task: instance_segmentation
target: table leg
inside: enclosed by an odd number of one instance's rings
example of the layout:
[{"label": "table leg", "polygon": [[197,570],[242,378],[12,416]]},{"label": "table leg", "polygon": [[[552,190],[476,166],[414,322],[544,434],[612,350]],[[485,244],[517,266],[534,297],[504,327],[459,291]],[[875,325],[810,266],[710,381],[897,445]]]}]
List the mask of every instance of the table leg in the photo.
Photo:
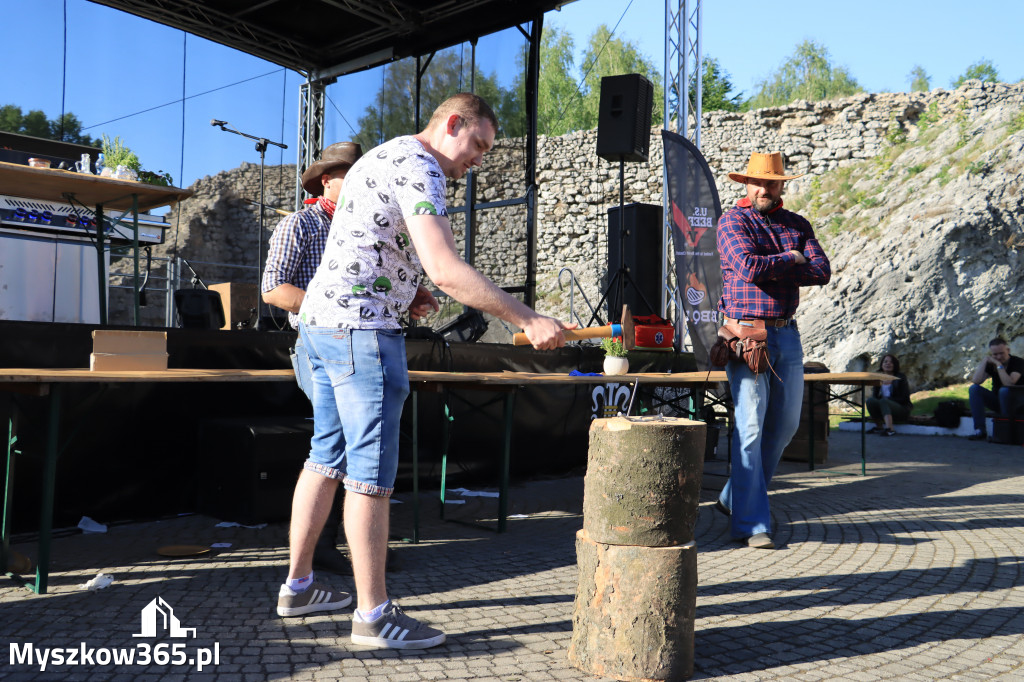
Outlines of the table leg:
[{"label": "table leg", "polygon": [[413,522],[412,543],[418,543],[419,537],[419,472],[418,461],[419,451],[418,396],[419,392],[414,387],[412,391],[412,465],[413,487]]},{"label": "table leg", "polygon": [[815,454],[814,449],[815,404],[814,395],[814,384],[805,384],[808,398],[809,418],[808,448],[809,458],[809,470],[814,472],[814,458]]},{"label": "table leg", "polygon": [[53,516],[55,478],[57,462],[58,446],[59,419],[63,387],[61,383],[55,383],[52,388],[50,397],[46,448],[42,486],[42,499],[40,516],[37,567],[37,575],[35,585],[28,586],[39,594],[47,593]]},{"label": "table leg", "polygon": [[515,391],[509,391],[504,398],[504,439],[503,454],[498,506],[498,526],[497,531],[500,533],[506,531],[507,519],[509,478],[510,474],[511,444]]},{"label": "table leg", "polygon": [[442,460],[440,490],[440,519],[444,520],[445,516],[446,494],[447,451],[450,440],[450,423],[453,419],[451,415],[448,403],[448,389],[442,390],[442,403],[444,411],[442,422],[441,447],[442,451]]},{"label": "table leg", "polygon": [[0,534],[3,538],[0,542],[0,573],[6,573],[8,564],[10,531],[12,523],[11,517],[13,504],[14,476],[14,459],[16,452],[15,447],[17,440],[13,402],[9,403],[8,428],[5,467],[3,507]]},{"label": "table leg", "polygon": [[861,401],[861,451],[862,469],[861,474],[866,476],[866,433],[865,410],[865,384],[860,385]]}]

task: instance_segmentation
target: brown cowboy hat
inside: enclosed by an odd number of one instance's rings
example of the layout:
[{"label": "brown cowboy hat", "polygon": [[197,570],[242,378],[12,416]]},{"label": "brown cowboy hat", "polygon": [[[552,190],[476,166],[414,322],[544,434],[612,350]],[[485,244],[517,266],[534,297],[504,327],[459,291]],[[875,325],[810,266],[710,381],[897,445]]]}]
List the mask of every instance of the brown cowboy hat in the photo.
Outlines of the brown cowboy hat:
[{"label": "brown cowboy hat", "polygon": [[728,178],[745,185],[751,179],[778,180],[786,181],[800,177],[805,174],[785,175],[781,152],[759,153],[755,152],[750,155],[746,173],[729,173]]},{"label": "brown cowboy hat", "polygon": [[340,142],[331,145],[324,150],[320,159],[309,166],[302,174],[301,180],[303,188],[310,194],[314,196],[319,196],[323,194],[323,185],[321,181],[321,176],[341,167],[349,168],[362,156],[360,144],[352,142]]}]

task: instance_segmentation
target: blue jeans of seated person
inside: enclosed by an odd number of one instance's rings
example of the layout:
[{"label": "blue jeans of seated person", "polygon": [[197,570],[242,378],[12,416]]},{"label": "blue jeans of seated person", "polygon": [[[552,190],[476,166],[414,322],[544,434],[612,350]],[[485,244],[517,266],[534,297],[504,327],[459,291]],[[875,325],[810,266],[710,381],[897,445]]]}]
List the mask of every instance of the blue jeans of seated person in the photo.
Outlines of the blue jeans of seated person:
[{"label": "blue jeans of seated person", "polygon": [[986,431],[985,412],[986,408],[997,411],[1004,417],[1012,417],[1013,403],[1011,396],[1011,389],[1005,386],[999,389],[998,394],[978,384],[972,384],[969,388],[969,402],[975,431]]},{"label": "blue jeans of seated person", "polygon": [[300,335],[310,363],[314,422],[314,433],[309,457],[303,467],[328,478],[341,479],[346,490],[373,496],[389,497],[392,493],[398,467],[400,419],[405,401],[410,391],[404,337],[400,330],[352,330],[310,326],[300,323]]},{"label": "blue jeans of seated person", "polygon": [[730,361],[726,368],[734,405],[735,433],[732,442],[731,475],[719,498],[731,511],[731,533],[734,538],[745,538],[760,533],[769,533],[771,529],[768,487],[785,448],[799,428],[803,398],[803,356],[800,335],[796,325],[779,328],[768,328],[767,343],[772,369],[757,376],[742,362]]}]

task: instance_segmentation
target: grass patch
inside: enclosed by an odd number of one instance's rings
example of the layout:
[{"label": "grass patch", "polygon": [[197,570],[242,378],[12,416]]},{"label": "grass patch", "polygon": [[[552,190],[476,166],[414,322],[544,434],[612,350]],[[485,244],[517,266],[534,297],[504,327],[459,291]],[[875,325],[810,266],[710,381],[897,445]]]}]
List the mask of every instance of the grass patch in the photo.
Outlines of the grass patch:
[{"label": "grass patch", "polygon": [[914,164],[916,165],[909,166],[906,170],[907,173],[912,176],[917,174],[921,172],[926,169],[927,165],[925,164]]},{"label": "grass patch", "polygon": [[[950,400],[963,400],[965,407],[968,403],[968,392],[970,383],[952,385],[927,391],[916,392],[911,395],[912,407],[911,416],[932,416],[938,403]],[[830,413],[829,418],[830,428],[835,429],[846,417],[859,417],[861,411],[848,408],[842,412]],[[870,391],[865,395],[870,398]]]}]

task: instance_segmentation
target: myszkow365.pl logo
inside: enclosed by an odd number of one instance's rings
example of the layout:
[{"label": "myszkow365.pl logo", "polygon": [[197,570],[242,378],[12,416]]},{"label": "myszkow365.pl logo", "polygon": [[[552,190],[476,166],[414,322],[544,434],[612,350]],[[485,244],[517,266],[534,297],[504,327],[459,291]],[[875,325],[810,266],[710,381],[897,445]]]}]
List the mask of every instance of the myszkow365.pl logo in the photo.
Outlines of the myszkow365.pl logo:
[{"label": "myszkow365.pl logo", "polygon": [[[24,665],[37,666],[41,672],[48,668],[115,665],[195,666],[200,673],[205,667],[219,665],[219,641],[212,647],[190,649],[185,642],[151,644],[144,641],[130,647],[93,647],[82,641],[77,647],[43,647],[30,643],[20,644],[10,642],[9,665]],[[158,596],[141,610],[141,632],[133,634],[133,638],[155,638],[163,631],[172,639],[196,638],[196,628],[184,628],[174,614],[171,606]]]}]

